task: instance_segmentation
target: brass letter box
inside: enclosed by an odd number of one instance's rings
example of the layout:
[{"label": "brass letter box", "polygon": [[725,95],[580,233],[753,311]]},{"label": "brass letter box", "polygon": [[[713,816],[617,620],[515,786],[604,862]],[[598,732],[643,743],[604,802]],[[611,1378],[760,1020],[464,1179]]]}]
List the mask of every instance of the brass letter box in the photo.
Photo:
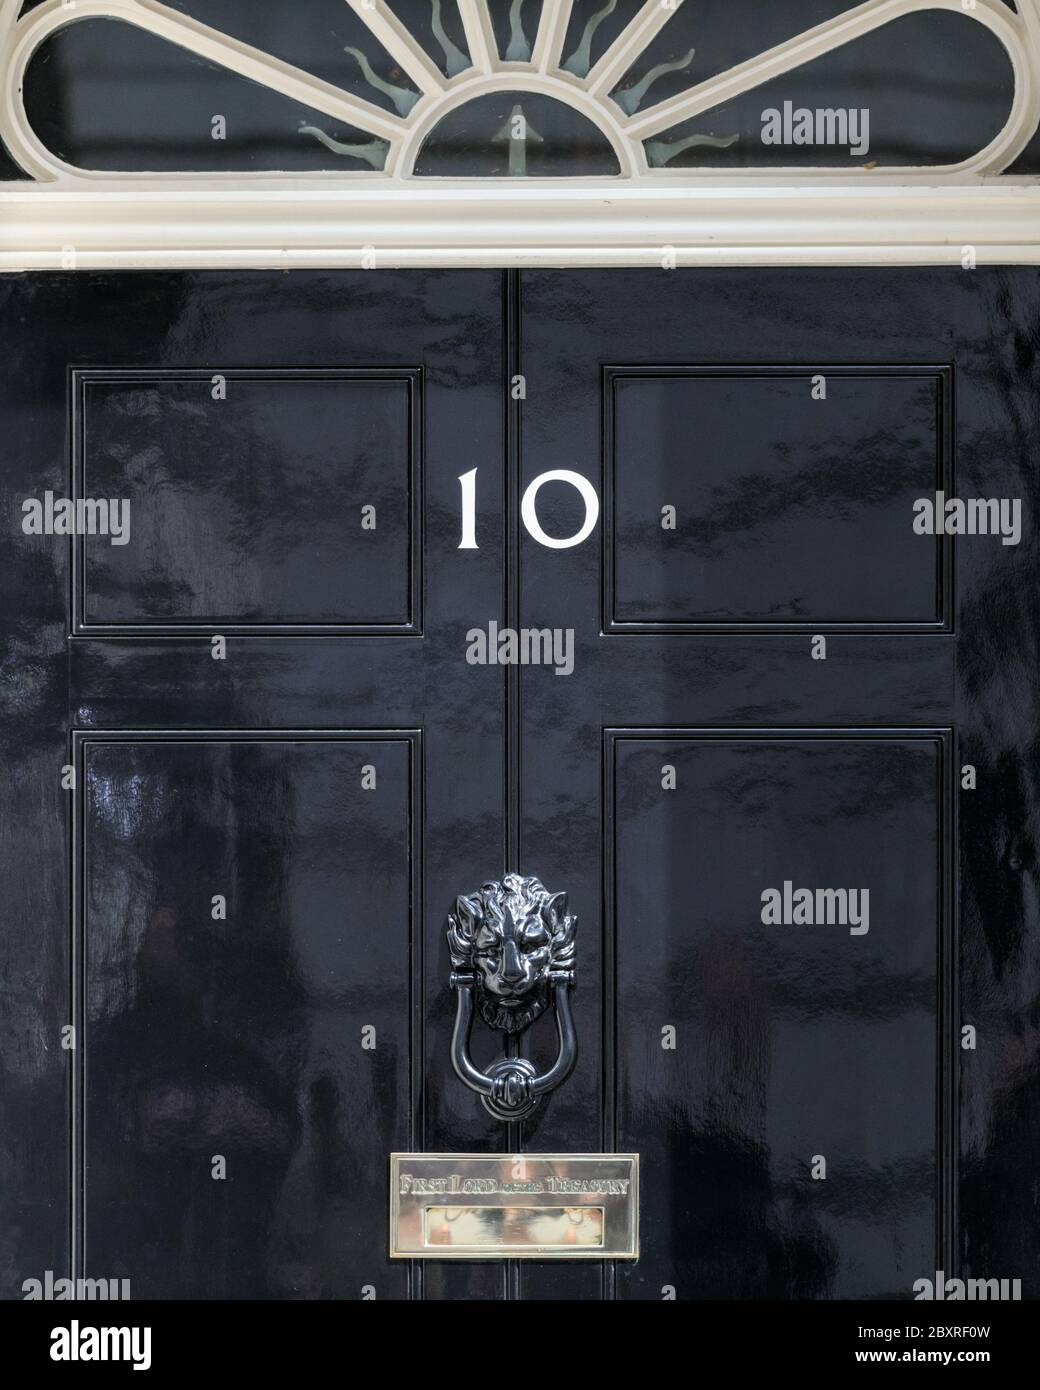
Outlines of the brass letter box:
[{"label": "brass letter box", "polygon": [[533,1258],[541,1259],[635,1259],[638,1255],[638,1155],[626,1154],[524,1154],[391,1154],[390,1253],[393,1258],[470,1259]]}]

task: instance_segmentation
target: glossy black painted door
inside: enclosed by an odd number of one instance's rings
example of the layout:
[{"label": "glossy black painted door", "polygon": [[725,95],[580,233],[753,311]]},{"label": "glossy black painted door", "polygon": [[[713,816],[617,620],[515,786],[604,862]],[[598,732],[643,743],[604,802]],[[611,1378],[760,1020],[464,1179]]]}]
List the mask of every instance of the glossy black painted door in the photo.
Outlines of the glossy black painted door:
[{"label": "glossy black painted door", "polygon": [[[76,1269],[98,1278],[129,1278],[134,1298],[402,1298],[423,1291],[422,1269],[388,1261],[386,1171],[391,1150],[496,1145],[497,1127],[460,1092],[447,1063],[452,1012],[441,957],[445,908],[474,875],[503,869],[503,685],[500,671],[465,664],[461,633],[502,601],[501,461],[504,456],[502,276],[462,275],[60,275],[3,281],[5,485],[4,874],[5,1294],[19,1298],[23,1279]],[[21,502],[53,494],[129,500],[130,538],[24,534]],[[458,564],[458,474],[480,462],[487,529],[481,549]],[[497,1296],[504,1286],[501,1266],[477,1265],[428,1275],[429,1296]]]},{"label": "glossy black painted door", "polygon": [[[533,666],[522,678],[523,867],[568,890],[585,926],[576,1009],[584,1052],[573,1081],[524,1127],[530,1147],[638,1150],[642,1164],[642,1255],[637,1264],[544,1269],[531,1285],[570,1298],[906,1298],[937,1270],[1040,1287],[1040,1234],[1024,1155],[1035,1146],[1037,901],[1035,896],[1038,582],[1035,532],[1040,414],[1040,278],[1033,270],[525,273],[522,298],[522,489],[552,470],[571,470],[596,483],[603,510],[594,538],[566,550],[522,540],[523,623],[574,632],[574,674]],[[993,536],[939,537],[914,533],[915,500],[936,494],[1022,500],[1023,530],[1017,545]],[[832,926],[765,922],[763,892],[804,889],[869,889],[869,921]],[[578,534],[587,512],[573,480],[547,481],[538,492],[539,523],[556,540]]]},{"label": "glossy black painted door", "polygon": [[[1040,284],[1035,271],[45,274],[1,283],[4,433],[3,837],[4,1296],[48,1270],[128,1279],[137,1298],[901,1298],[937,1268],[1040,1285],[1040,1234],[1030,1192],[1036,1133],[1036,778],[1038,343]],[[514,1151],[636,1150],[643,1160],[642,1249],[636,1264],[392,1263],[387,1259],[387,1155],[393,1149]],[[510,868],[538,875],[578,913],[578,1070],[520,1126],[495,1121],[453,1075],[445,916],[455,897]],[[524,490],[559,469],[591,481],[602,509],[586,542],[563,550],[539,543],[521,521]],[[913,502],[936,492],[1023,500],[1022,541],[915,535]],[[129,499],[130,541],[24,532],[23,501],[62,495]],[[573,671],[469,663],[467,634],[490,623],[574,633]],[[762,891],[793,888],[869,890],[869,920],[830,926],[763,922]],[[572,480],[543,482],[534,509],[550,540],[574,536],[587,515]],[[461,476],[476,468],[476,549],[462,549]],[[541,1069],[555,1056],[548,1015],[523,1043]],[[473,1054],[486,1067],[501,1041],[479,1028]]]}]

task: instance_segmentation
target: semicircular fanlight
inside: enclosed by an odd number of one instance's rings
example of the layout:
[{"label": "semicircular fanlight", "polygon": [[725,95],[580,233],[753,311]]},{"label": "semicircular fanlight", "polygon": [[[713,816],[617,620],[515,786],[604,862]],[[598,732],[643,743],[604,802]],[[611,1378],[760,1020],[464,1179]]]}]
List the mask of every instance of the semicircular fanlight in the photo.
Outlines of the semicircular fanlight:
[{"label": "semicircular fanlight", "polygon": [[618,158],[606,137],[588,118],[561,101],[538,93],[502,91],[482,95],[449,113],[429,134],[419,152],[413,172],[420,176],[491,177],[552,177],[617,175],[620,171]]},{"label": "semicircular fanlight", "polygon": [[961,176],[1040,172],[1040,133],[1028,146],[1040,72],[1032,27],[1040,0],[975,0],[963,10],[951,0],[692,0],[313,0],[291,6],[282,0],[119,0],[119,14],[90,14],[27,0],[14,33],[14,75],[31,52],[21,96],[32,138],[12,101],[0,106],[0,134],[16,162],[37,179],[73,177],[69,169],[130,174],[332,172],[355,176],[492,178],[622,176],[664,181],[676,173],[787,171],[823,176],[844,170],[945,170]]}]

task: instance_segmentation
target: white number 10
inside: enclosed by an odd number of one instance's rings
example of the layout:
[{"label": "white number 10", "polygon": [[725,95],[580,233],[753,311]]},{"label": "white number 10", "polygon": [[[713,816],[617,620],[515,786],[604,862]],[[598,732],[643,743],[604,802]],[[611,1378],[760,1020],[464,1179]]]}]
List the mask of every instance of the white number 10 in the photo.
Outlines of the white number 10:
[{"label": "white number 10", "polygon": [[[565,549],[580,545],[591,535],[597,523],[599,514],[599,500],[595,488],[585,477],[574,471],[561,469],[544,472],[532,481],[524,493],[521,504],[521,518],[530,535],[539,543],[548,548]],[[585,518],[580,530],[571,537],[559,539],[550,537],[541,526],[537,513],[537,495],[543,484],[554,481],[563,482],[575,487],[585,505]],[[476,539],[476,477],[478,469],[474,468],[459,477],[462,497],[462,528],[459,549],[479,549]]]}]

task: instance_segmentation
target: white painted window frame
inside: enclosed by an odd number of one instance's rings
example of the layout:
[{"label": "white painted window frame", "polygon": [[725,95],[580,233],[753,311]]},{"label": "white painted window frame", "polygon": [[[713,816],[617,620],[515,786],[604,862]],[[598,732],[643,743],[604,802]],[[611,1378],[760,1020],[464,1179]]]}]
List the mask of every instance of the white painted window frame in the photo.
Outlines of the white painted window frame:
[{"label": "white painted window frame", "polygon": [[[1003,174],[1028,142],[1040,119],[1040,0],[1018,0],[1018,15],[995,0],[870,0],[676,96],[626,115],[606,95],[674,11],[661,0],[649,0],[583,79],[561,69],[559,59],[573,0],[545,0],[530,63],[509,63],[498,58],[485,0],[459,0],[474,68],[447,79],[384,4],[347,0],[423,94],[403,118],[151,0],[48,0],[19,21],[20,0],[0,0],[0,131],[13,157],[33,181],[0,183],[0,271],[69,268],[201,268],[600,265],[856,264],[961,264],[969,247],[976,263],[1040,263],[1040,179]],[[642,141],[908,13],[941,8],[966,14],[994,32],[1009,53],[1016,86],[1007,124],[985,148],[958,165],[935,168],[780,171],[649,169]],[[117,174],[75,169],[48,152],[28,124],[20,91],[26,67],[40,44],[59,27],[93,16],[125,20],[390,143],[386,170],[316,174]],[[488,91],[504,89],[545,93],[574,107],[601,129],[619,157],[620,178],[491,180],[414,178],[412,165],[425,137],[449,111]]]}]

